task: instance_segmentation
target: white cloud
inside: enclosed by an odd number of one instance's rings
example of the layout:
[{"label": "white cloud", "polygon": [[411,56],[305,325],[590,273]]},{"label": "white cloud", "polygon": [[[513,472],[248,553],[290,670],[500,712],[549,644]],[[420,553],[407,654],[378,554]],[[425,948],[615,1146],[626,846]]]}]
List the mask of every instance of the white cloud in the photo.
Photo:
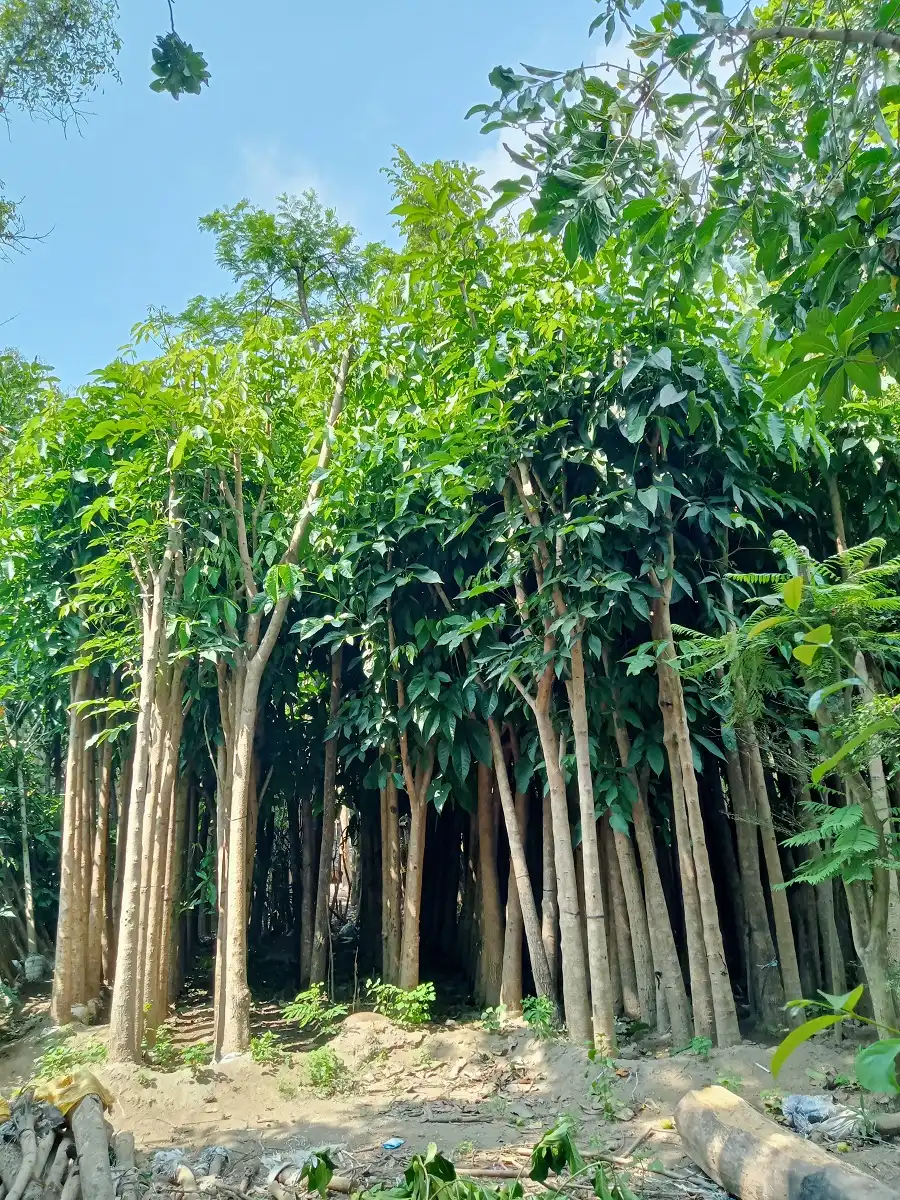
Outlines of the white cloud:
[{"label": "white cloud", "polygon": [[285,149],[275,141],[262,145],[245,145],[241,147],[238,177],[242,195],[261,205],[271,205],[279,194],[298,195],[310,189],[314,190],[322,201],[337,208],[343,220],[354,221],[350,208],[335,192],[334,188],[317,169],[294,153]]}]

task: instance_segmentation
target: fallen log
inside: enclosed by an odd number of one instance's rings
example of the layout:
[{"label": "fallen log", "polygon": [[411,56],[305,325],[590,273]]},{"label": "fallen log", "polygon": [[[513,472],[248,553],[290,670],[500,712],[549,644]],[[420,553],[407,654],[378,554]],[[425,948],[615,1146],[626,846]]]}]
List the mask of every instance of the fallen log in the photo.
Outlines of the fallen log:
[{"label": "fallen log", "polygon": [[781,1127],[724,1087],[715,1086],[686,1093],[675,1109],[675,1125],[688,1154],[702,1170],[728,1192],[742,1200],[886,1200],[896,1200],[897,1192],[873,1177],[842,1163],[818,1146]]},{"label": "fallen log", "polygon": [[97,1094],[85,1095],[68,1113],[68,1119],[73,1133],[78,1156],[80,1184],[86,1200],[115,1200],[115,1188],[109,1160],[109,1146],[102,1099]]}]

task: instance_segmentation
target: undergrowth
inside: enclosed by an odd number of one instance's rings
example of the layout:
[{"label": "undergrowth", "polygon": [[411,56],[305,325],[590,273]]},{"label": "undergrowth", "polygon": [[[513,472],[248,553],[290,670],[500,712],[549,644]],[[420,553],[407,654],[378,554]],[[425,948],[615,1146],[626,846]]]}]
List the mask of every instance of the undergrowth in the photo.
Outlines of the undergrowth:
[{"label": "undergrowth", "polygon": [[429,1023],[436,998],[434,984],[430,982],[421,983],[415,988],[407,990],[393,985],[384,983],[379,979],[367,979],[366,984],[367,995],[373,1000],[375,1012],[402,1026],[417,1026]]},{"label": "undergrowth", "polygon": [[331,1047],[325,1046],[311,1051],[306,1058],[306,1068],[310,1086],[321,1095],[329,1096],[348,1088],[350,1080],[350,1074],[344,1062]]},{"label": "undergrowth", "polygon": [[540,1039],[549,1039],[559,1036],[561,1031],[557,1023],[554,1006],[551,1000],[546,997],[530,996],[524,998],[522,1004],[523,1017],[531,1032]]},{"label": "undergrowth", "polygon": [[72,1073],[78,1067],[104,1063],[107,1059],[107,1047],[93,1038],[78,1044],[68,1040],[59,1041],[52,1045],[34,1061],[33,1078],[51,1078]]},{"label": "undergrowth", "polygon": [[317,983],[296,996],[294,1000],[283,1008],[282,1013],[285,1020],[295,1023],[300,1028],[310,1028],[323,1035],[331,1034],[340,1020],[347,1016],[349,1006],[332,1003],[321,983]]},{"label": "undergrowth", "polygon": [[250,1052],[252,1060],[259,1064],[270,1066],[278,1065],[284,1060],[285,1054],[275,1035],[270,1029],[266,1033],[250,1038]]}]

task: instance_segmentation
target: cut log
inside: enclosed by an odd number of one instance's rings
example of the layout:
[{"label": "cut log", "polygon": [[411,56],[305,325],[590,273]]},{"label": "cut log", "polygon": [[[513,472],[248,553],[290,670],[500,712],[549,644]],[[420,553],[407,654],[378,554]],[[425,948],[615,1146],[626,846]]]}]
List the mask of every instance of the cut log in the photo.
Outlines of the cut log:
[{"label": "cut log", "polygon": [[65,1136],[59,1143],[54,1158],[47,1175],[44,1186],[44,1200],[59,1200],[62,1194],[63,1186],[69,1167],[69,1158],[70,1152],[74,1152],[74,1145],[71,1138]]},{"label": "cut log", "polygon": [[109,1148],[102,1101],[98,1095],[87,1095],[69,1112],[68,1117],[75,1141],[77,1151],[82,1192],[92,1200],[115,1200],[115,1188],[109,1158]]},{"label": "cut log", "polygon": [[896,1200],[897,1192],[873,1177],[840,1162],[818,1146],[781,1127],[722,1086],[715,1086],[687,1093],[675,1108],[675,1124],[688,1154],[702,1170],[728,1192],[743,1200]]},{"label": "cut log", "polygon": [[135,1166],[135,1139],[132,1133],[125,1131],[119,1131],[113,1136],[113,1146],[118,1176],[118,1193],[122,1200],[138,1200],[137,1176]]}]

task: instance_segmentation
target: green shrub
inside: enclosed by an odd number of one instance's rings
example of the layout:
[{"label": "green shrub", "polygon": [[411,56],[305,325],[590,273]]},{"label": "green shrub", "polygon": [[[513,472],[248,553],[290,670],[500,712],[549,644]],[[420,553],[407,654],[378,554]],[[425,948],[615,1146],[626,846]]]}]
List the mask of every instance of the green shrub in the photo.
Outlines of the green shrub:
[{"label": "green shrub", "polygon": [[274,1033],[270,1029],[263,1034],[250,1038],[250,1053],[254,1062],[265,1065],[276,1065],[283,1061],[285,1054]]},{"label": "green shrub", "polygon": [[182,1053],[174,1043],[172,1031],[166,1024],[162,1024],[155,1030],[155,1036],[149,1037],[145,1036],[142,1042],[142,1055],[143,1061],[153,1068],[163,1071],[172,1071],[182,1064]]},{"label": "green shrub", "polygon": [[33,1071],[33,1078],[52,1078],[70,1073],[79,1066],[98,1064],[107,1061],[107,1046],[93,1039],[79,1043],[73,1043],[67,1040],[58,1042],[50,1047],[35,1060]]},{"label": "green shrub", "polygon": [[713,1044],[711,1038],[704,1036],[694,1036],[689,1044],[676,1051],[675,1054],[691,1053],[704,1062],[708,1061]]},{"label": "green shrub", "polygon": [[181,1060],[184,1065],[190,1068],[194,1075],[211,1063],[213,1055],[212,1046],[206,1042],[199,1042],[186,1046],[181,1052]]},{"label": "green shrub", "polygon": [[421,983],[416,988],[407,990],[388,984],[383,983],[378,979],[366,981],[367,994],[373,1001],[375,1011],[398,1024],[405,1026],[416,1026],[428,1023],[431,1019],[432,1008],[436,998],[434,984],[430,982]]},{"label": "green shrub", "polygon": [[347,1016],[348,1010],[346,1005],[333,1004],[320,982],[297,995],[293,1001],[284,1007],[283,1012],[284,1019],[297,1024],[299,1028],[314,1028],[318,1033],[325,1034],[331,1033],[338,1022]]},{"label": "green shrub", "polygon": [[505,1004],[501,1004],[496,1007],[488,1008],[483,1011],[480,1019],[482,1027],[487,1031],[497,1033],[501,1032],[506,1025],[507,1011]]},{"label": "green shrub", "polygon": [[306,1066],[310,1085],[318,1092],[324,1095],[331,1095],[345,1088],[349,1079],[349,1075],[346,1065],[330,1046],[325,1046],[311,1051],[307,1057]]},{"label": "green shrub", "polygon": [[546,1039],[558,1036],[560,1032],[553,1003],[549,998],[545,997],[530,996],[523,999],[523,1017],[533,1034],[539,1038]]}]

